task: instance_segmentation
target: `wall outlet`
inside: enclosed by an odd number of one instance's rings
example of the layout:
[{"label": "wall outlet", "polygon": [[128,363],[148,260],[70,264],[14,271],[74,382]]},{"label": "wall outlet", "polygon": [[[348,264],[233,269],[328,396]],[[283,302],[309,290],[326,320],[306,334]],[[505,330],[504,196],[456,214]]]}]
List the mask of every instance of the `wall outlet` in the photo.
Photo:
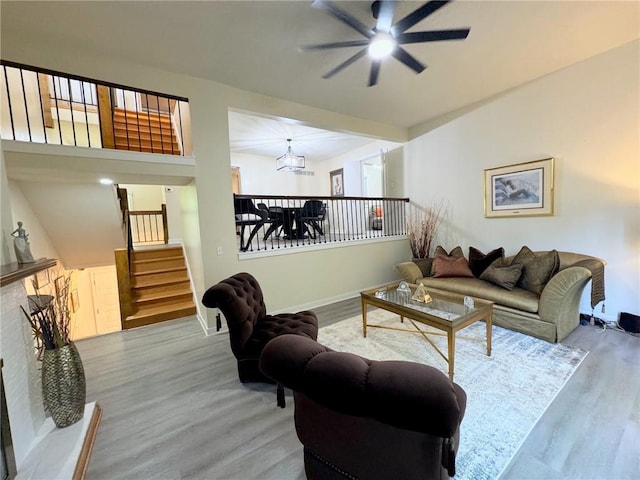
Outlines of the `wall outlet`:
[{"label": "wall outlet", "polygon": [[218,246],[217,249],[217,254],[218,256],[223,255],[224,251],[223,253],[223,248],[220,246]]}]

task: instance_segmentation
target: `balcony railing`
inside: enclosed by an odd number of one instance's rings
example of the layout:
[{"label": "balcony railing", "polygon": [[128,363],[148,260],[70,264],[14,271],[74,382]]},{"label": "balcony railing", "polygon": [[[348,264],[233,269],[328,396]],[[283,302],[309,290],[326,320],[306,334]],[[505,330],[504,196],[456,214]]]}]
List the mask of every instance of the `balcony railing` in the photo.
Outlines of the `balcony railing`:
[{"label": "balcony railing", "polygon": [[318,196],[311,197],[297,196],[234,195],[234,214],[240,252],[268,251],[313,245],[330,244],[397,236],[407,236],[406,209],[409,203],[409,198],[330,197]]},{"label": "balcony railing", "polygon": [[176,155],[191,155],[191,148],[188,99],[99,81],[53,71],[2,61],[1,66],[1,135],[3,139],[52,144],[125,150]]}]

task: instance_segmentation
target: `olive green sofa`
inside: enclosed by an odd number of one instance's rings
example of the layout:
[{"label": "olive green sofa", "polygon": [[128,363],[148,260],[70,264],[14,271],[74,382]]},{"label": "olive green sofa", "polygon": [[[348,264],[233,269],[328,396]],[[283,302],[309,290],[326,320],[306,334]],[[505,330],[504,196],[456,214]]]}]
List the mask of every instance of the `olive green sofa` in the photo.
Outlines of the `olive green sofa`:
[{"label": "olive green sofa", "polygon": [[[423,259],[418,263],[405,261],[397,266],[403,280],[411,283],[422,284],[426,287],[462,294],[494,302],[494,312],[493,323],[499,326],[537,337],[550,342],[559,342],[579,325],[579,305],[583,290],[592,277],[592,273],[603,277],[604,262],[596,257],[568,252],[558,252],[559,260],[559,269],[545,285],[540,295],[526,289],[517,287],[509,290],[476,277],[453,277],[437,278],[430,274],[429,262]],[[599,278],[597,283],[603,285],[603,279]],[[508,262],[514,256],[504,259]]]}]

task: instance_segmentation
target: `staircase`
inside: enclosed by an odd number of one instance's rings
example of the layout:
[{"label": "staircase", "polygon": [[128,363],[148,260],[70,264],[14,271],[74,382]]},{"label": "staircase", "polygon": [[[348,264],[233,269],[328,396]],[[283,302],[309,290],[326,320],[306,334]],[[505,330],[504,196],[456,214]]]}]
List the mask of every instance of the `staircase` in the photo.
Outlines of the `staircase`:
[{"label": "staircase", "polygon": [[116,108],[113,112],[113,124],[115,149],[177,155],[181,154],[176,135],[173,128],[170,115],[165,113],[133,111]]},{"label": "staircase", "polygon": [[194,303],[182,247],[169,245],[160,247],[135,250],[131,251],[131,270],[128,283],[130,287],[128,312],[123,320],[123,328],[128,329],[196,314],[196,308]]}]

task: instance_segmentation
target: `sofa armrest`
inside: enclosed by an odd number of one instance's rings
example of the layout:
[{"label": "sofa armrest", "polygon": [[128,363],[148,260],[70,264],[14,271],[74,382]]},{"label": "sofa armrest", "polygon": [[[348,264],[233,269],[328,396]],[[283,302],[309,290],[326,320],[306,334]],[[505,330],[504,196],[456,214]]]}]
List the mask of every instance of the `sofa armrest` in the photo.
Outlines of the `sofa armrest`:
[{"label": "sofa armrest", "polygon": [[583,267],[569,267],[562,270],[552,277],[543,290],[539,302],[539,315],[541,319],[557,325],[557,341],[559,341],[577,326],[579,322],[579,303],[585,286],[591,278],[591,272]]},{"label": "sofa armrest", "polygon": [[424,277],[420,268],[413,262],[402,262],[397,265],[398,270],[401,275],[403,280],[407,282],[412,284],[416,284],[417,280]]}]

